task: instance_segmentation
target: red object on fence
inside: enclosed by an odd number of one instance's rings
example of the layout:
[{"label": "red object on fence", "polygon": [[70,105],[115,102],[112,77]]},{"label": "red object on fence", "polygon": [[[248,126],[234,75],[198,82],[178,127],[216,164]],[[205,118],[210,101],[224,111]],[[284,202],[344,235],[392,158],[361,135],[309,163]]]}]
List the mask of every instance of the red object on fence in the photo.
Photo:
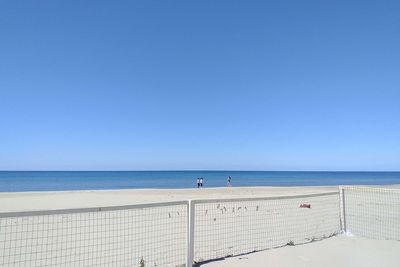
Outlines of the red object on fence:
[{"label": "red object on fence", "polygon": [[311,204],[302,204],[301,203],[300,208],[311,208]]}]

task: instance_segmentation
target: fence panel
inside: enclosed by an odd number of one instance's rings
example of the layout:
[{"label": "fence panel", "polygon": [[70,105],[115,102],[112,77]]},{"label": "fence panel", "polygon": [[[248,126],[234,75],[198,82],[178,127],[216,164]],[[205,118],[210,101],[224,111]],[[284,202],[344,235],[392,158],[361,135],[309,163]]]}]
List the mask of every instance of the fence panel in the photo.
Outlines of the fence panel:
[{"label": "fence panel", "polygon": [[[47,211],[0,213],[0,266],[184,266],[187,259],[191,262],[191,254],[194,253],[194,261],[199,262],[287,245],[305,243],[325,238],[340,233],[342,228],[355,235],[370,238],[400,240],[400,189],[387,189],[363,187],[344,187],[338,192],[332,192],[316,194],[262,198],[197,200],[193,200],[190,207],[187,201],[100,208],[93,208]],[[189,216],[189,207],[193,215]]]},{"label": "fence panel", "polygon": [[365,187],[343,187],[344,212],[345,216],[344,229],[349,233],[359,236],[375,239],[379,239],[400,240],[400,189],[392,189]]},{"label": "fence panel", "polygon": [[[328,193],[294,196],[246,199],[212,200],[197,200],[192,202],[195,206],[194,239],[194,262],[200,262],[232,255],[238,255],[255,251],[287,245],[305,243],[324,238],[337,234],[341,231],[340,220],[339,192],[330,192]],[[301,204],[310,204],[310,209],[306,206],[301,207]]]},{"label": "fence panel", "polygon": [[187,231],[187,216],[188,206],[187,201],[114,207],[32,212],[8,213],[0,213],[0,266],[184,266],[186,261]]}]

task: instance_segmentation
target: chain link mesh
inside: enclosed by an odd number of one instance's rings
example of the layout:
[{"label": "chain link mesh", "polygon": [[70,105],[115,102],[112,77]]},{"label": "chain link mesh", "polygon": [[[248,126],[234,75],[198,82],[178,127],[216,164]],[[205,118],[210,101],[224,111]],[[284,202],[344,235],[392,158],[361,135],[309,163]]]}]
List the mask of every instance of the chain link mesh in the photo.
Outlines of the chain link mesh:
[{"label": "chain link mesh", "polygon": [[0,266],[137,266],[181,266],[185,264],[186,257],[187,217],[187,203],[177,205],[172,205],[157,207],[120,209],[107,211],[83,212],[78,213],[12,217],[0,218]]},{"label": "chain link mesh", "polygon": [[199,262],[289,245],[296,245],[326,238],[340,233],[342,228],[355,235],[370,238],[400,240],[400,190],[363,187],[344,187],[340,192],[332,192],[299,196],[239,199],[195,200],[191,202],[194,207],[194,229],[188,229],[188,201],[115,207],[56,211],[27,212],[0,214],[0,266],[172,266],[185,266],[187,254],[188,230],[194,231],[194,261]]},{"label": "chain link mesh", "polygon": [[343,187],[344,201],[344,227],[347,232],[357,236],[375,239],[400,240],[400,189],[373,188],[369,187]]},{"label": "chain link mesh", "polygon": [[257,251],[287,245],[301,244],[329,237],[341,232],[339,216],[340,211],[339,202],[339,192],[332,192],[313,196],[293,197],[282,197],[259,200],[248,199],[244,200],[234,200],[196,201],[195,208],[194,261],[199,262]]}]

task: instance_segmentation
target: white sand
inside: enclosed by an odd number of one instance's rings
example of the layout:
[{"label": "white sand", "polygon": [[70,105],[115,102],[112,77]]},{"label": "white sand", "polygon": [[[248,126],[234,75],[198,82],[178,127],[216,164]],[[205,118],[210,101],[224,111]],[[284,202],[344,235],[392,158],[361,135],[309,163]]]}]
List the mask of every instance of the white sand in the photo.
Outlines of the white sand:
[{"label": "white sand", "polygon": [[[19,236],[19,231],[27,231],[24,225],[35,225],[35,218],[6,220],[4,225],[13,231],[11,237],[7,235],[8,228],[3,227],[3,235],[22,242],[19,253],[27,258],[31,258],[29,243],[26,248],[23,241],[29,236],[32,242],[39,238],[42,245],[34,247],[40,252],[35,252],[34,257],[44,257],[57,266],[70,266],[70,257],[77,262],[102,266],[109,264],[121,265],[134,262],[138,263],[143,255],[151,266],[162,266],[172,258],[173,266],[182,264],[185,258],[186,218],[186,210],[184,206],[179,208],[152,210],[143,210],[109,213],[66,215],[46,218],[37,230],[39,235],[29,231]],[[197,230],[204,234],[204,239],[196,235],[199,241],[203,241],[196,250],[207,260],[221,254],[248,249],[256,239],[265,238],[257,235],[259,228],[268,223],[269,237],[277,235],[277,239],[270,240],[271,244],[275,242],[286,244],[285,236],[298,235],[300,240],[306,236],[310,238],[323,237],[337,229],[338,208],[335,195],[311,200],[313,209],[298,209],[302,199],[274,204],[269,202],[259,207],[257,203],[250,203],[240,209],[243,204],[229,204],[226,210],[221,210],[229,203],[223,204],[215,203],[198,210]],[[243,198],[307,194],[338,191],[338,187],[322,186],[324,187],[247,187],[184,189],[152,189],[85,191],[0,193],[0,212],[112,206],[196,199]],[[348,266],[400,266],[392,264],[400,262],[400,242],[392,241],[381,241],[342,237],[336,237],[327,240],[299,246],[274,249],[211,263],[210,266]],[[11,246],[0,259],[14,266],[24,266],[24,260],[17,256],[11,257],[6,253],[14,253],[13,248],[14,244],[0,238],[0,243],[4,241],[4,246]],[[236,228],[243,236],[226,234],[230,227]],[[69,233],[67,242],[61,242],[64,237],[65,226],[74,230]],[[166,231],[164,227],[166,223],[174,225],[174,229]],[[237,222],[241,225],[221,226],[230,222]],[[226,235],[230,239],[212,240]],[[250,222],[252,231],[246,232]],[[47,246],[46,242],[52,242],[53,246]],[[219,250],[213,250],[215,245],[219,246]],[[242,239],[243,244],[234,238]],[[15,260],[21,260],[17,265]],[[86,235],[88,239],[81,239]]]},{"label": "white sand", "polygon": [[356,266],[369,267],[396,267],[400,266],[400,242],[396,241],[380,240],[374,240],[357,237],[337,236],[331,238],[316,242],[295,246],[288,246],[281,248],[268,250],[230,258],[201,265],[205,267],[279,267],[318,267],[322,266],[327,267],[352,267]]},{"label": "white sand", "polygon": [[339,188],[332,186],[322,186],[320,187],[241,187],[219,188],[187,189],[143,189],[121,190],[105,190],[83,191],[38,192],[0,193],[0,212],[36,210],[75,208],[112,206],[136,204],[141,203],[149,203],[195,199],[233,198],[254,197],[263,197],[283,195],[305,194],[323,192],[335,191]]}]

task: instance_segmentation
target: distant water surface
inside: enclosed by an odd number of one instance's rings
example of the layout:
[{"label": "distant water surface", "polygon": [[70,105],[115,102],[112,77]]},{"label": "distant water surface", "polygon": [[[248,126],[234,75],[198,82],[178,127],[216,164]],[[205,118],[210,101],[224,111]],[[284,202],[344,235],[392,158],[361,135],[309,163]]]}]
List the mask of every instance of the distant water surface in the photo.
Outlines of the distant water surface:
[{"label": "distant water surface", "polygon": [[377,184],[381,185],[394,184],[400,184],[400,172],[315,172],[293,171],[289,172],[283,171],[0,171],[0,192],[32,191],[88,190],[115,189],[154,188],[191,188],[196,187],[196,177],[204,177],[205,187],[219,187],[226,186],[226,180],[228,176],[232,176],[232,182],[233,186],[309,186],[332,185],[342,185],[357,184],[370,185]]}]

